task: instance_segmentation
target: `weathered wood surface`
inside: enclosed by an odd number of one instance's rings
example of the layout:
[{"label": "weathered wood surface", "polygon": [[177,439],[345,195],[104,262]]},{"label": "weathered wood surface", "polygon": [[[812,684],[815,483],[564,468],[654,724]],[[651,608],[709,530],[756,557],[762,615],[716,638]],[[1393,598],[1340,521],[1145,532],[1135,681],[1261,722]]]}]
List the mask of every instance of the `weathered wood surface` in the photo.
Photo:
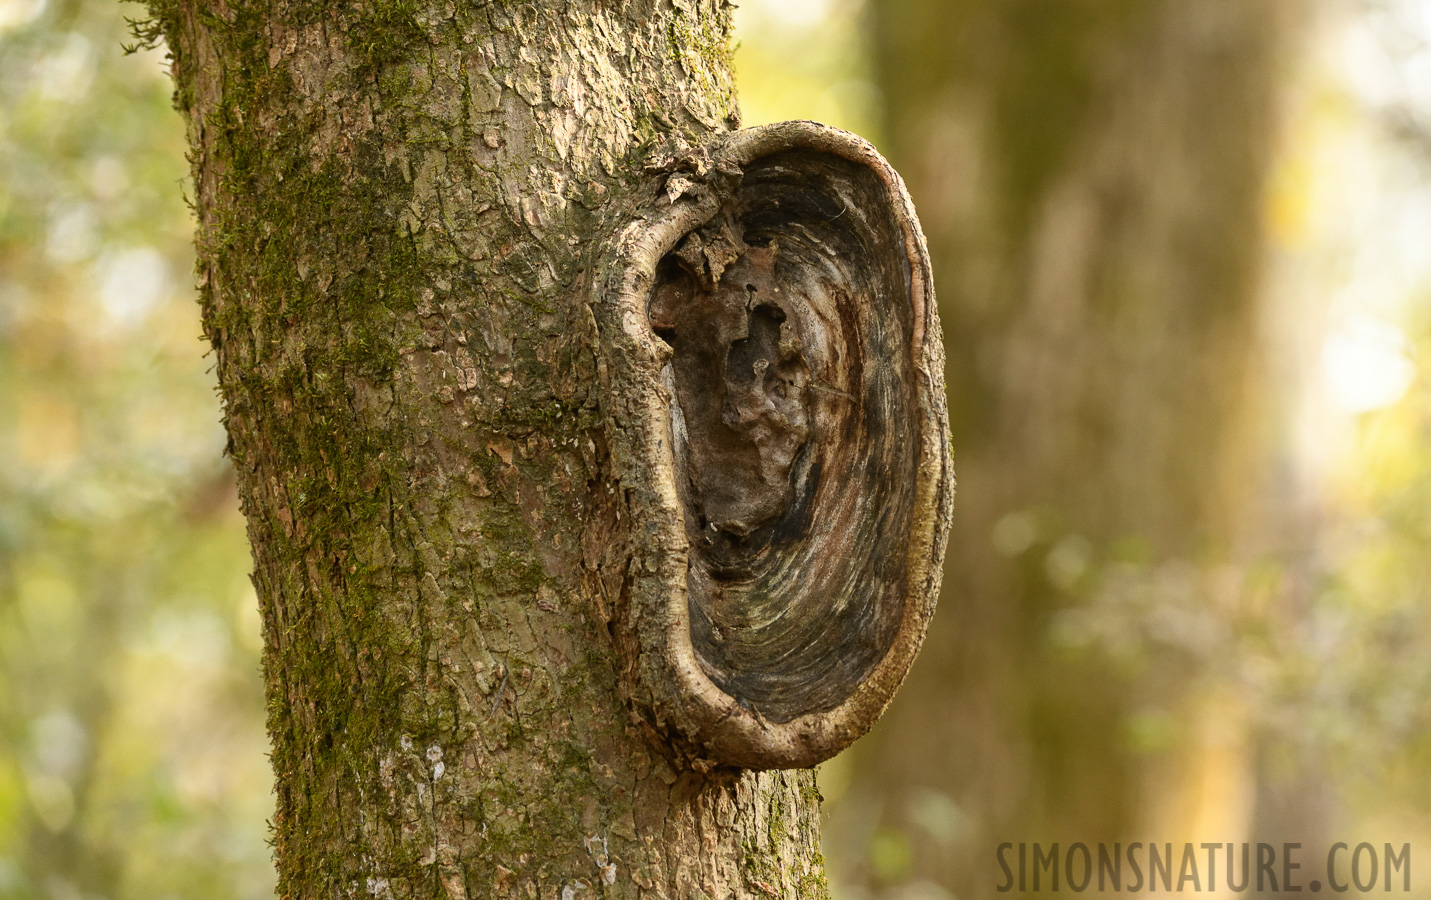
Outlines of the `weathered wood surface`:
[{"label": "weathered wood surface", "polygon": [[638,507],[646,525],[633,531],[644,562],[623,585],[631,641],[626,645],[639,703],[695,764],[771,768],[814,765],[863,735],[889,702],[917,651],[936,599],[953,486],[943,388],[943,356],[924,240],[902,182],[872,147],[853,135],[811,122],[789,122],[739,132],[668,160],[653,205],[627,229],[617,253],[607,373],[616,433],[630,440],[617,454],[625,481],[647,491]]}]

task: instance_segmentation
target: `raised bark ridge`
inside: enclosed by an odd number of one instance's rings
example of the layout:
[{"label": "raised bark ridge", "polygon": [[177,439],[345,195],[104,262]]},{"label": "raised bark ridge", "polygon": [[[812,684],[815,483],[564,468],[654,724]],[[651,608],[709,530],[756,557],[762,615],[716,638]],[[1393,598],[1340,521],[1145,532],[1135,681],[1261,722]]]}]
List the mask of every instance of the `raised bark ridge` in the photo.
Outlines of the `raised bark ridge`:
[{"label": "raised bark ridge", "polygon": [[777,768],[814,765],[865,733],[888,703],[916,653],[936,598],[953,486],[943,394],[943,357],[923,237],[899,177],[869,145],[853,135],[810,122],[793,122],[742,131],[670,160],[654,204],[624,232],[615,252],[606,327],[607,379],[622,482],[649,487],[637,507],[646,526],[632,532],[643,565],[627,585],[629,644],[637,701],[695,764]]}]

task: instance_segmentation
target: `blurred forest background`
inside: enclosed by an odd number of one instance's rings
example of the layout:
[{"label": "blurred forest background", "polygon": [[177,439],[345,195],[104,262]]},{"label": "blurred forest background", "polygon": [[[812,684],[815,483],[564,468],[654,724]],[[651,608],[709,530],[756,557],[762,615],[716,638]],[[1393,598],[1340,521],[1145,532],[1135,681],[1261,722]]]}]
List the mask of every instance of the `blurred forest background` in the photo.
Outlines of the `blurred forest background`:
[{"label": "blurred forest background", "polygon": [[[869,136],[906,176],[931,243],[944,324],[959,493],[941,610],[909,682],[873,734],[822,768],[828,865],[838,900],[945,900],[993,895],[999,841],[1302,841],[1309,862],[1334,840],[1431,846],[1431,366],[1431,2],[1412,0],[745,0],[737,12],[737,68],[746,124],[813,117]],[[0,898],[268,898],[273,887],[265,818],[271,810],[255,598],[194,300],[182,130],[160,52],[125,53],[127,8],[108,0],[0,0]]]}]

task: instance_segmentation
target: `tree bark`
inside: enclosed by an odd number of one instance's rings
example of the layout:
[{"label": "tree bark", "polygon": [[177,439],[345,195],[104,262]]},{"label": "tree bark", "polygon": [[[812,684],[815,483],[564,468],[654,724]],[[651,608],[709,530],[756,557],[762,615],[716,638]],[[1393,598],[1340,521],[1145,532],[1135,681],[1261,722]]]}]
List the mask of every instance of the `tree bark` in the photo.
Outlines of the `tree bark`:
[{"label": "tree bark", "polygon": [[[1172,780],[1146,781],[1166,748],[1139,751],[1127,737],[1138,713],[1161,708],[1172,722],[1200,722],[1178,686],[1141,679],[1053,641],[1058,614],[1091,596],[1109,565],[1150,566],[1176,558],[1213,562],[1233,557],[1257,497],[1256,361],[1262,184],[1269,162],[1285,11],[1280,3],[1231,0],[1036,3],[981,0],[879,0],[871,10],[890,159],[905,172],[929,236],[946,332],[951,425],[962,481],[939,616],[899,704],[853,755],[868,787],[842,804],[850,818],[832,822],[830,854],[847,854],[846,877],[874,886],[905,878],[931,878],[963,896],[993,895],[998,841],[1116,841],[1153,818],[1146,807],[1178,791]],[[878,825],[912,836],[912,867],[863,867],[863,843]]]},{"label": "tree bark", "polygon": [[155,0],[152,11],[173,55],[178,105],[189,123],[199,230],[199,275],[206,333],[213,346],[262,607],[277,806],[273,826],[282,897],[823,897],[814,774],[678,770],[654,750],[623,700],[610,629],[622,597],[618,538],[632,523],[602,426],[591,281],[601,247],[633,210],[645,155],[660,142],[696,143],[739,124],[728,61],[729,6],[720,0],[619,4],[222,2],[211,5]]}]

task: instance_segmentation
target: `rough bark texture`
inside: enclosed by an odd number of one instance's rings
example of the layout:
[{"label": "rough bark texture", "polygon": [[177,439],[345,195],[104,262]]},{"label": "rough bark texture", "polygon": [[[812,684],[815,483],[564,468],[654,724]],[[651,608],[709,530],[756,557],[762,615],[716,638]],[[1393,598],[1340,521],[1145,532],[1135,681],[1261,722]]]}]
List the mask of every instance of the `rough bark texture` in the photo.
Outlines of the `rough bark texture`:
[{"label": "rough bark texture", "polygon": [[[848,877],[877,886],[882,878],[932,878],[962,897],[993,895],[998,841],[1115,841],[1151,819],[1146,805],[1179,791],[1175,771],[1150,779],[1159,759],[1130,749],[1130,720],[1140,711],[1180,703],[1175,688],[1143,682],[1051,641],[1054,616],[1095,586],[1104,563],[1148,565],[1172,558],[1225,560],[1257,489],[1249,381],[1255,367],[1262,183],[1270,155],[1284,6],[1249,0],[956,0],[881,0],[871,6],[890,160],[905,174],[929,238],[946,332],[951,425],[962,485],[946,567],[943,607],[898,704],[854,754],[870,792],[842,802],[858,820],[832,822],[830,853],[848,853]],[[861,867],[862,843],[882,823],[912,835],[915,865],[901,873]],[[1199,721],[1173,707],[1169,720]]]},{"label": "rough bark texture", "polygon": [[199,227],[199,278],[256,565],[278,797],[273,829],[283,897],[817,897],[825,894],[812,772],[706,775],[673,769],[649,744],[623,704],[608,625],[617,614],[621,538],[634,524],[602,430],[591,283],[599,249],[631,211],[646,151],[669,138],[693,143],[738,124],[728,65],[728,7],[718,0],[618,4],[420,3],[325,4],[276,0],[243,4],[155,3],[155,13],[174,56],[179,105],[189,122]]}]

